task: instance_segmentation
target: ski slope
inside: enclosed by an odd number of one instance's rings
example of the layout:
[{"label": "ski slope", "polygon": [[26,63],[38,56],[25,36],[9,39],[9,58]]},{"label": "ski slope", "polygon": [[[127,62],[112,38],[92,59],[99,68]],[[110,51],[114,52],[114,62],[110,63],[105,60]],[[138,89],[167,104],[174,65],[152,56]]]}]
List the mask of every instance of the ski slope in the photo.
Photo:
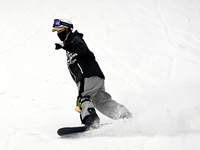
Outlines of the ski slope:
[{"label": "ski slope", "polygon": [[[2,0],[0,7],[0,71],[0,116],[1,120],[0,127],[0,150],[81,150],[93,149],[98,150],[178,150],[200,150],[200,145],[200,31],[200,0],[156,0],[152,1],[144,0],[83,0],[58,0],[54,1],[40,0]],[[59,42],[57,35],[51,31],[54,18],[69,18],[73,22],[75,29],[84,34],[84,38],[88,46],[94,53],[106,77],[106,89],[116,101],[126,106],[133,113],[133,119],[114,121],[98,113],[102,123],[113,122],[113,124],[94,131],[65,138],[60,138],[56,133],[57,129],[64,126],[75,126],[80,125],[79,114],[74,111],[77,94],[77,89],[68,72],[67,67],[65,50],[54,51],[54,43]]]}]

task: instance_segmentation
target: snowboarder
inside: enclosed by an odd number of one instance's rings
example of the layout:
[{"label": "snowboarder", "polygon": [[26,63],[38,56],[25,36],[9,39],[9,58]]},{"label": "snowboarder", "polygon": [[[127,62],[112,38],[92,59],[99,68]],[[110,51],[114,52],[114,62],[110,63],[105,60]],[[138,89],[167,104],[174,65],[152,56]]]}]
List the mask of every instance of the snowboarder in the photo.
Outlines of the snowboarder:
[{"label": "snowboarder", "polygon": [[75,110],[79,112],[82,124],[88,127],[96,127],[100,124],[100,120],[95,110],[95,108],[108,117],[114,119],[128,118],[132,117],[131,113],[122,105],[113,100],[112,99],[110,94],[105,91],[104,82],[105,77],[97,62],[93,53],[89,49],[83,39],[83,35],[77,31],[73,32],[73,25],[70,20],[62,19],[55,19],[54,22],[52,32],[57,31],[58,38],[63,42],[59,43],[55,43],[55,49],[57,50],[62,49],[66,50],[67,59],[67,63],[69,71],[78,88],[78,95],[76,103],[76,107]]}]

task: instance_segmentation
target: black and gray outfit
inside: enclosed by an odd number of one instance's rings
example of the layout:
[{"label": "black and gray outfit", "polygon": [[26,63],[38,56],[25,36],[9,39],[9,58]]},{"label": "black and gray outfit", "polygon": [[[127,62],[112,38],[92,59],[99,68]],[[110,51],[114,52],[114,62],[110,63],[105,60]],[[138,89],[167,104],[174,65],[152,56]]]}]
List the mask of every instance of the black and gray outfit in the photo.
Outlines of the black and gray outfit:
[{"label": "black and gray outfit", "polygon": [[113,100],[112,99],[110,95],[105,91],[104,82],[105,77],[100,68],[97,62],[96,62],[94,54],[89,50],[86,44],[82,38],[83,38],[83,34],[79,33],[76,30],[75,32],[70,34],[67,40],[68,41],[64,43],[64,49],[66,49],[68,66],[71,75],[73,79],[77,84],[79,91],[79,96],[81,99],[81,119],[84,124],[86,122],[85,117],[90,115],[88,108],[95,108],[105,115],[113,119],[117,119],[127,117],[130,115],[127,109],[122,105]]},{"label": "black and gray outfit", "polygon": [[113,100],[110,95],[105,90],[104,81],[105,77],[98,64],[93,53],[89,50],[83,38],[83,34],[82,34],[77,31],[70,33],[67,37],[67,40],[63,41],[64,46],[60,47],[66,50],[67,58],[67,62],[69,71],[78,88],[78,97],[77,104],[80,108],[80,117],[83,124],[90,126],[97,122],[99,124],[99,118],[96,113],[95,108],[108,117],[114,119],[127,118],[131,117],[131,113],[122,105]]}]

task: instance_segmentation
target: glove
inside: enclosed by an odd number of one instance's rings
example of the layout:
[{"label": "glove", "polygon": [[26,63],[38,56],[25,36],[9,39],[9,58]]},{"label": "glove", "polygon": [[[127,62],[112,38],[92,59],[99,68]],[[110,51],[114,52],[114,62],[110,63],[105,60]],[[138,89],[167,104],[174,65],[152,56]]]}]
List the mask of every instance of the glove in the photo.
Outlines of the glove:
[{"label": "glove", "polygon": [[61,46],[63,45],[58,44],[60,43],[55,43],[55,49],[58,50],[64,47]]}]

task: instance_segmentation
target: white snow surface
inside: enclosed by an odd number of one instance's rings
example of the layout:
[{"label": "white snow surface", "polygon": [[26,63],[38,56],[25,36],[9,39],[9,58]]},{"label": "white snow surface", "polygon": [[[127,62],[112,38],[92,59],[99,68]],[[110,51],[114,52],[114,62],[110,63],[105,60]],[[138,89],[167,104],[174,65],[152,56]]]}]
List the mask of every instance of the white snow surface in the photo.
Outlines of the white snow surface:
[{"label": "white snow surface", "polygon": [[[200,145],[200,20],[200,0],[194,0],[83,0],[2,0],[0,7],[0,107],[0,150],[121,150],[200,150]],[[56,132],[58,128],[65,126],[75,126],[80,125],[79,114],[74,111],[77,94],[77,89],[67,69],[65,50],[54,51],[54,43],[59,42],[57,35],[51,32],[54,18],[67,18],[71,19],[76,30],[84,34],[84,38],[90,50],[93,51],[106,77],[106,89],[116,101],[126,106],[133,113],[133,119],[114,121],[98,112],[102,123],[113,122],[113,124],[105,126],[100,129],[81,134],[60,138]]]}]

